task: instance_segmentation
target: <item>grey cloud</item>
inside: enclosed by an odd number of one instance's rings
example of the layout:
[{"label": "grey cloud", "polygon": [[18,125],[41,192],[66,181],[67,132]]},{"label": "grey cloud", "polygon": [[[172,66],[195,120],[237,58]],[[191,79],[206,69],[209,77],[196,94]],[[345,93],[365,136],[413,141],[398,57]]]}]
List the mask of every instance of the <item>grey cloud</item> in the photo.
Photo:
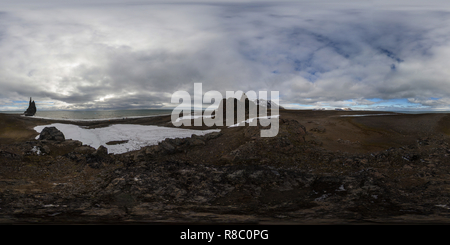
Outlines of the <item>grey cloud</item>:
[{"label": "grey cloud", "polygon": [[[61,5],[16,11],[16,6],[0,16],[0,65],[0,95],[9,101],[23,99],[32,96],[38,99],[60,101],[55,105],[67,108],[143,108],[168,106],[171,94],[178,90],[185,90],[193,94],[193,82],[203,82],[203,91],[217,90],[223,93],[227,90],[278,90],[283,104],[329,105],[338,106],[352,101],[353,105],[375,106],[370,98],[390,99],[409,98],[409,103],[426,106],[444,106],[450,96],[450,88],[447,81],[450,72],[445,65],[450,55],[450,28],[444,24],[450,20],[450,12],[432,6],[426,10],[382,7],[390,5],[360,5],[340,4],[330,5],[301,2],[196,3],[148,4],[144,2],[139,5],[127,4],[110,5],[106,8],[80,2],[77,7]],[[442,100],[426,100],[431,97],[436,97]]]}]

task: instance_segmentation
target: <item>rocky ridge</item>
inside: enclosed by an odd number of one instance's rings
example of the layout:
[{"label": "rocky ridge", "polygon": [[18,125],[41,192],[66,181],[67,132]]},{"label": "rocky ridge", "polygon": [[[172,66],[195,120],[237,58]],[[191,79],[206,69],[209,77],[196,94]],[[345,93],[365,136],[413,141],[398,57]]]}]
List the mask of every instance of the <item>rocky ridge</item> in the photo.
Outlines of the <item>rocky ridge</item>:
[{"label": "rocky ridge", "polygon": [[[0,151],[2,172],[9,174],[0,178],[0,214],[2,222],[147,222],[238,222],[249,223],[272,222],[295,222],[304,223],[325,220],[333,222],[446,222],[450,216],[450,165],[448,159],[450,149],[447,142],[439,137],[418,138],[415,144],[364,154],[355,154],[327,151],[307,140],[308,131],[297,120],[284,120],[280,121],[280,132],[277,137],[265,139],[258,136],[261,127],[243,127],[240,132],[245,140],[237,147],[222,154],[221,161],[202,163],[198,160],[184,159],[179,156],[198,149],[204,149],[227,136],[227,131],[180,139],[167,139],[156,145],[143,148],[139,151],[120,155],[109,154],[103,145],[96,149],[73,140],[59,140],[53,137],[5,146]],[[272,148],[274,154],[265,154]],[[54,135],[59,135],[58,131],[52,130]],[[283,164],[274,164],[281,159]]]}]

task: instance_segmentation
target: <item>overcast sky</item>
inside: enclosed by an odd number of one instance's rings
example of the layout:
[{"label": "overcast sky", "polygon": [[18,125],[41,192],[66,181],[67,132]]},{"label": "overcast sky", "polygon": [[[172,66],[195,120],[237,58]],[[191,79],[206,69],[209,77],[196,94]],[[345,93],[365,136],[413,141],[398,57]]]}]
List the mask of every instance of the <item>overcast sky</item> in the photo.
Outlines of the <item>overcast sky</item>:
[{"label": "overcast sky", "polygon": [[193,83],[203,83],[203,91],[216,90],[225,95],[225,91],[280,91],[280,104],[288,108],[349,107],[357,109],[385,109],[450,110],[450,5],[444,1],[297,1],[183,1],[158,3],[154,1],[82,1],[76,0],[54,1],[19,1],[1,0],[0,5],[0,110],[25,110],[29,97],[33,97],[39,109],[113,109],[136,108],[174,108],[169,99],[175,91],[183,90],[193,94]]}]

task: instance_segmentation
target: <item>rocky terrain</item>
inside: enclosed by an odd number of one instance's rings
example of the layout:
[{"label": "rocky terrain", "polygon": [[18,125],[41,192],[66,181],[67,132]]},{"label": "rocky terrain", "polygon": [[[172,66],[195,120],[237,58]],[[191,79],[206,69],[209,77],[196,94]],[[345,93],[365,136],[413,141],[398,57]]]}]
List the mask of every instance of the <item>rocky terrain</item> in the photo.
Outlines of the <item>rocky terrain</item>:
[{"label": "rocky terrain", "polygon": [[[309,112],[281,110],[279,135],[272,138],[262,138],[258,135],[262,127],[223,127],[221,131],[201,136],[194,135],[188,138],[167,139],[154,146],[148,146],[136,151],[118,155],[109,154],[104,146],[95,149],[78,141],[64,138],[58,130],[48,129],[35,141],[36,134],[28,139],[0,144],[0,223],[225,223],[280,224],[447,223],[450,217],[450,189],[449,138],[447,130],[448,115],[396,115],[381,117],[338,117],[344,113],[351,114],[357,112]],[[16,124],[28,125],[31,120],[20,118],[8,118]],[[0,139],[8,134],[0,130]],[[168,123],[159,118],[156,124]],[[43,123],[36,119],[35,124]]]}]

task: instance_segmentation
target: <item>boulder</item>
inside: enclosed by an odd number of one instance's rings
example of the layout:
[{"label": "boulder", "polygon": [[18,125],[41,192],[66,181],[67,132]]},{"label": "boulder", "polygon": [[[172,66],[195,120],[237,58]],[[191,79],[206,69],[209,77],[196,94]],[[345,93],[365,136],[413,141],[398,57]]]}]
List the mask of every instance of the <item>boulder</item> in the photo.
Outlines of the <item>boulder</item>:
[{"label": "boulder", "polygon": [[80,146],[74,149],[74,152],[84,154],[92,154],[97,150],[94,148],[86,145],[84,146]]},{"label": "boulder", "polygon": [[65,138],[64,134],[55,127],[45,127],[40,134],[39,139],[40,140],[47,140],[64,141],[65,139]]},{"label": "boulder", "polygon": [[105,146],[101,145],[100,145],[97,150],[93,153],[94,155],[99,157],[100,158],[108,158],[109,154],[108,156],[108,150]]},{"label": "boulder", "polygon": [[91,154],[87,156],[86,161],[91,168],[97,169],[102,167],[104,163],[111,163],[113,159],[108,153],[108,149],[105,146],[101,145],[100,145],[97,150],[96,150]]},{"label": "boulder", "polygon": [[42,145],[44,146],[40,146],[40,149],[43,154],[50,154],[51,150],[50,149],[47,145]]}]

